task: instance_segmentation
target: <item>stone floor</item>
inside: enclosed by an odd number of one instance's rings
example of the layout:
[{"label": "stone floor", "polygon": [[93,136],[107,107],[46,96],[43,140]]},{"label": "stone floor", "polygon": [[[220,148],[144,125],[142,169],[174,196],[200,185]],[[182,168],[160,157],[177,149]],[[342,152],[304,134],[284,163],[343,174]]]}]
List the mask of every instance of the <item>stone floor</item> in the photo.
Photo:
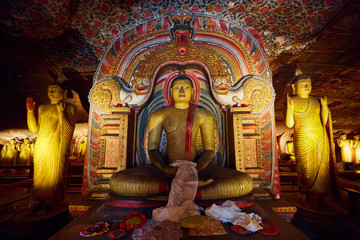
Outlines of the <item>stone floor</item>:
[{"label": "stone floor", "polygon": [[[26,217],[33,204],[31,196],[31,187],[16,186],[11,188],[7,187],[0,187],[0,233],[1,239],[35,239],[40,240],[49,238],[55,234],[54,239],[62,239],[63,235],[58,233],[67,233],[65,230],[74,223],[83,224],[87,224],[92,220],[88,218],[81,219],[82,215],[75,211],[73,215],[66,212],[58,214],[58,217],[54,216],[51,220],[45,219],[38,219],[35,221],[31,221]],[[341,231],[334,231],[331,227],[326,230],[333,233],[326,239],[357,239],[360,234],[360,213],[358,204],[353,204],[345,199],[338,203],[345,206],[351,210],[347,213],[345,225],[349,225]],[[283,192],[281,200],[258,200],[256,201],[262,209],[264,209],[271,218],[269,219],[277,219],[274,208],[278,211],[287,207],[294,207],[294,204],[287,200],[302,196],[297,192]],[[316,235],[319,228],[313,228],[317,224],[308,225],[304,224],[297,227],[312,239],[322,239]],[[76,192],[67,192],[65,201],[71,205],[78,205],[79,202],[90,202],[81,198],[80,193]],[[291,232],[292,226],[279,218],[277,224],[281,225],[283,229],[283,234],[273,238],[267,237],[267,239],[287,239],[282,237]],[[291,212],[287,214],[282,212],[284,219],[289,220],[292,218]],[[95,206],[99,206],[103,201],[91,201],[90,203]],[[233,236],[227,239],[239,239],[244,237],[237,236]],[[254,235],[245,237],[249,239],[257,239]],[[223,239],[225,238],[207,237],[206,239]],[[307,238],[299,233],[302,237]],[[99,237],[95,239],[103,239]],[[73,239],[69,237],[67,240]]]}]

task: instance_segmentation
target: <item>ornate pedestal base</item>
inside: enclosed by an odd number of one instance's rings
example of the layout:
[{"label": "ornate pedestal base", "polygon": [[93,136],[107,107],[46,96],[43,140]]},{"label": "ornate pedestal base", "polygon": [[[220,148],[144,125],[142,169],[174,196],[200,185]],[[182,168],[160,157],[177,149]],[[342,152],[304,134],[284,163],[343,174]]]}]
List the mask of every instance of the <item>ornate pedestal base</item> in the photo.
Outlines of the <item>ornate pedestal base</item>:
[{"label": "ornate pedestal base", "polygon": [[[167,205],[168,195],[158,195],[150,197],[131,197],[121,196],[111,192],[109,198],[93,213],[93,218],[97,220],[108,221],[120,221],[124,217],[131,213],[140,209],[143,209],[146,216],[151,218],[151,214],[153,209]],[[206,208],[210,206],[214,203],[220,206],[224,201],[229,200],[234,201],[236,205],[240,208],[246,208],[254,205],[255,201],[253,194],[248,194],[248,195],[241,197],[229,199],[207,200],[195,200],[195,202],[198,206]]]}]

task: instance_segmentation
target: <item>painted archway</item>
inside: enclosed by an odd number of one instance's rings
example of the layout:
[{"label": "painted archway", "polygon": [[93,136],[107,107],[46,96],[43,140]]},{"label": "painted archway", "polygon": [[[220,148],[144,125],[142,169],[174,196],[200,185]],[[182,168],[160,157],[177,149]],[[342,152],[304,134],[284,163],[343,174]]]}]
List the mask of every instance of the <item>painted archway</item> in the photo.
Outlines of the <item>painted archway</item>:
[{"label": "painted archway", "polygon": [[[232,154],[238,170],[246,171],[254,177],[258,188],[266,189],[273,194],[279,194],[279,186],[276,159],[273,104],[275,95],[272,85],[272,77],[264,50],[253,29],[245,29],[225,20],[199,15],[178,13],[145,22],[121,33],[109,47],[96,72],[89,98],[91,105],[90,111],[88,148],[85,163],[83,186],[83,194],[100,188],[103,172],[111,172],[111,169],[121,170],[126,168],[126,147],[132,143],[127,142],[127,114],[134,109],[144,109],[152,101],[157,93],[161,92],[161,97],[166,99],[166,91],[158,91],[165,86],[159,84],[159,79],[166,73],[174,73],[184,66],[193,74],[202,75],[204,79],[197,89],[199,98],[206,105],[217,106],[219,113],[221,109],[230,109],[233,117],[232,124],[234,129],[228,129],[221,139],[231,136],[231,140],[225,143],[234,145],[231,151],[241,152]],[[218,114],[219,132],[225,131],[224,123],[221,119],[224,114]],[[166,107],[166,100],[158,106]],[[138,130],[133,136],[139,137]],[[235,128],[242,125],[241,131]]]}]

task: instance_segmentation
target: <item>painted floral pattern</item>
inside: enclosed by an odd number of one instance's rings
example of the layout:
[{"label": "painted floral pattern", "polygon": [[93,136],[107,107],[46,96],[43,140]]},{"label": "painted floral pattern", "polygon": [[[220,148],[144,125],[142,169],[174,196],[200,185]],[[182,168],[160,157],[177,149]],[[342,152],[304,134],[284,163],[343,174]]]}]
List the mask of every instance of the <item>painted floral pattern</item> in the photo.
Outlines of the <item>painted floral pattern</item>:
[{"label": "painted floral pattern", "polygon": [[52,0],[14,1],[8,0],[1,3],[1,16],[0,21],[3,26],[2,30],[14,35],[28,37],[38,40],[50,39],[46,51],[50,60],[64,71],[75,70],[81,72],[95,71],[97,66],[109,45],[114,41],[119,34],[132,27],[153,19],[172,13],[185,12],[225,19],[241,27],[251,27],[256,29],[269,57],[274,57],[281,53],[292,55],[298,55],[305,49],[308,44],[315,40],[317,35],[348,1],[344,0],[327,0],[321,1],[299,0],[231,0],[227,1],[217,0],[171,0],[167,1],[157,0],[128,0],[124,1],[106,0],[82,0],[78,3],[70,0]]}]

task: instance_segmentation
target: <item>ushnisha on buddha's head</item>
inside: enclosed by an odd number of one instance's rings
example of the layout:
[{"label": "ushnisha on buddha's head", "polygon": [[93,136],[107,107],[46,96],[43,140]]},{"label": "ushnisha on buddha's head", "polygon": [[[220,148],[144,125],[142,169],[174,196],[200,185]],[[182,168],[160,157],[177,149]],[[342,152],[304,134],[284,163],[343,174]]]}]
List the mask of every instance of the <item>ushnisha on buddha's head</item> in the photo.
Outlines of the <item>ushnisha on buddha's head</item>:
[{"label": "ushnisha on buddha's head", "polygon": [[65,89],[64,85],[60,83],[56,82],[52,83],[48,86],[48,96],[52,104],[56,104],[65,99],[66,93],[67,92]]},{"label": "ushnisha on buddha's head", "polygon": [[292,85],[293,93],[293,94],[298,96],[302,98],[307,98],[312,90],[311,79],[310,77],[302,75],[297,75],[293,81]]},{"label": "ushnisha on buddha's head", "polygon": [[175,107],[181,109],[188,108],[191,100],[193,96],[193,85],[191,79],[186,76],[182,75],[177,77],[173,80],[171,88],[170,87],[171,96],[175,103]]}]

